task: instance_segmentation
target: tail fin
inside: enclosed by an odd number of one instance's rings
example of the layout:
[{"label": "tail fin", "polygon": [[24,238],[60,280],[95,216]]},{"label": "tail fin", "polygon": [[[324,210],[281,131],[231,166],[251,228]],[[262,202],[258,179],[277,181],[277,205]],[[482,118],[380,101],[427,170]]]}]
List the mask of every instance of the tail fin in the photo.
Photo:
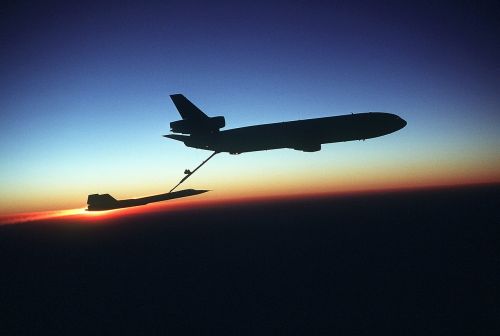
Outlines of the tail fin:
[{"label": "tail fin", "polygon": [[90,194],[92,195],[88,195],[88,201],[87,199],[88,208],[89,210],[107,208],[115,205],[118,201],[110,195],[108,194]]},{"label": "tail fin", "polygon": [[225,126],[225,120],[223,116],[209,117],[185,97],[181,94],[175,94],[170,96],[181,116],[182,120],[175,121],[170,123],[171,131],[175,133],[192,134],[204,134],[215,133]]},{"label": "tail fin", "polygon": [[182,118],[186,120],[193,120],[208,119],[209,117],[191,102],[182,94],[175,94],[170,96]]}]

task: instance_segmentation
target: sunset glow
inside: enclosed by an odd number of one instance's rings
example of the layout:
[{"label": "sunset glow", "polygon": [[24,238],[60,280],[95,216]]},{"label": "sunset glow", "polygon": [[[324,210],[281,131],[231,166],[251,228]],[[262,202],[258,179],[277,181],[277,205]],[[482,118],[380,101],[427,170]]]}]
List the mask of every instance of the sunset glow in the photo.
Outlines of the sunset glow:
[{"label": "sunset glow", "polygon": [[13,214],[0,216],[0,225],[21,223],[35,221],[59,218],[62,217],[72,217],[81,215],[85,214],[85,209],[77,209],[59,210],[39,212]]},{"label": "sunset glow", "polygon": [[[500,182],[500,135],[498,53],[494,46],[498,36],[488,20],[465,20],[470,13],[460,15],[443,6],[396,11],[396,6],[378,5],[362,10],[347,3],[322,10],[313,5],[292,5],[289,11],[269,5],[269,12],[234,2],[231,6],[200,5],[201,18],[190,20],[184,17],[194,9],[180,1],[165,7],[158,5],[148,9],[134,5],[102,10],[81,9],[77,11],[65,5],[43,16],[46,6],[25,6],[14,12],[4,23],[5,39],[2,50],[3,71],[0,80],[0,158],[0,216],[26,212],[25,219],[60,216],[56,210],[85,207],[87,194],[108,193],[119,200],[168,192],[182,177],[185,169],[192,169],[209,156],[211,152],[185,147],[182,143],[162,137],[170,131],[169,123],[180,118],[168,94],[182,93],[209,115],[226,117],[226,129],[259,124],[372,111],[385,111],[399,115],[409,123],[405,128],[393,134],[369,140],[323,145],[320,152],[308,153],[287,149],[247,153],[240,155],[219,154],[186,181],[180,188],[211,189],[208,193],[187,199],[175,205],[223,200],[451,185]],[[448,18],[451,29],[442,30],[442,16]],[[26,22],[26,29],[19,29],[19,22]],[[102,218],[110,215],[86,215]]]},{"label": "sunset glow", "polygon": [[498,295],[500,180],[500,1],[231,1],[6,1],[0,10],[0,335],[192,335],[487,335],[500,334]]},{"label": "sunset glow", "polygon": [[409,186],[400,185],[386,186],[384,189],[377,185],[372,188],[357,189],[349,188],[343,189],[339,188],[337,191],[333,192],[329,190],[323,191],[319,189],[314,192],[298,192],[268,193],[264,195],[254,194],[243,195],[239,194],[235,194],[221,195],[217,197],[182,199],[167,201],[134,207],[103,211],[88,211],[84,208],[27,213],[20,213],[0,216],[0,225],[14,224],[55,219],[72,219],[74,223],[79,223],[82,225],[107,225],[111,219],[147,213],[178,211],[196,211],[198,209],[254,203],[269,203],[295,199],[302,200],[330,197],[339,197],[357,195],[367,195],[372,194],[447,188],[452,188],[482,185],[489,185],[492,183],[449,184],[439,184],[435,183],[424,184],[420,184]]}]

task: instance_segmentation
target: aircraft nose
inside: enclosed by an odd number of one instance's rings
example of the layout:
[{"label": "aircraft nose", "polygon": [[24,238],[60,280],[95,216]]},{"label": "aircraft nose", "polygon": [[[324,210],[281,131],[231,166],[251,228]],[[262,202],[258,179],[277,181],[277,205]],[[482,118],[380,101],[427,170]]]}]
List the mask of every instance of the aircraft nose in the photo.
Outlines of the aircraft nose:
[{"label": "aircraft nose", "polygon": [[399,117],[400,129],[404,128],[407,124],[407,122],[403,119]]},{"label": "aircraft nose", "polygon": [[403,128],[407,125],[407,122],[403,119],[400,117],[396,115],[393,115],[392,118],[392,122],[391,124],[394,131],[397,131]]}]

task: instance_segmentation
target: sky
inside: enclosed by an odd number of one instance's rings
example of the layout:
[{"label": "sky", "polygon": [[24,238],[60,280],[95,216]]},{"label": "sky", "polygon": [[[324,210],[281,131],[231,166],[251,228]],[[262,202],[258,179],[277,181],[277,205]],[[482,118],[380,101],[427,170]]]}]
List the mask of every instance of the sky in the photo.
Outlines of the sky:
[{"label": "sky", "polygon": [[397,1],[220,1],[104,2],[94,3],[48,1],[36,4],[12,2],[1,10],[0,28],[0,214],[86,207],[87,194],[108,192],[116,198],[136,197],[166,192],[182,178],[184,169],[195,167],[211,153],[186,147],[182,143],[161,137],[169,132],[169,123],[180,118],[168,95],[181,92],[209,116],[224,115],[228,128],[264,123],[373,111],[395,112],[409,123],[400,132],[365,141],[323,145],[321,152],[307,153],[288,149],[231,155],[224,153],[216,156],[185,183],[183,187],[213,190],[197,197],[208,200],[385,189],[500,182],[500,51],[499,6],[493,1],[444,2],[428,1],[409,3]]}]

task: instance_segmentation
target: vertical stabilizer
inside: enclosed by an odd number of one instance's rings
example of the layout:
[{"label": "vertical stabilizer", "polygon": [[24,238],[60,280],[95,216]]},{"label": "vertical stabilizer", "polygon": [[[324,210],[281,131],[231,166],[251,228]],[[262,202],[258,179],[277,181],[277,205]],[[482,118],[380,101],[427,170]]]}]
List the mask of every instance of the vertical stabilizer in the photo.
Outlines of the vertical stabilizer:
[{"label": "vertical stabilizer", "polygon": [[197,107],[182,94],[175,94],[170,96],[182,118],[186,120],[193,120],[208,119],[209,117]]}]

